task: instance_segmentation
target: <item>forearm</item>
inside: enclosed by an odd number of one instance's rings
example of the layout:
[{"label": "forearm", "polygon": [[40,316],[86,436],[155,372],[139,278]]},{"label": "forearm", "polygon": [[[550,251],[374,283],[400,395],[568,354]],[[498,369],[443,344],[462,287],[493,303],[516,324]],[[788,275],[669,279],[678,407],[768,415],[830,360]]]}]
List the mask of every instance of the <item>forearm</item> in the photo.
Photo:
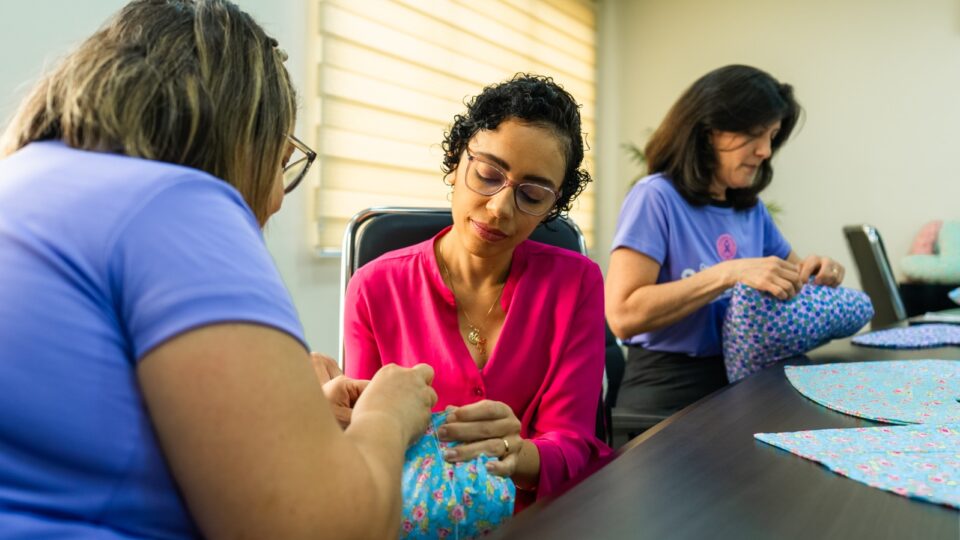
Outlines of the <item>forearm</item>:
[{"label": "forearm", "polygon": [[[366,529],[361,536],[372,538],[385,538],[397,535],[400,520],[401,502],[400,491],[404,452],[407,446],[400,427],[395,419],[384,414],[367,413],[353,418],[351,425],[344,431],[360,461],[356,465],[361,476],[356,479],[355,485],[363,487],[357,490],[356,497],[348,503],[358,511],[358,516]],[[372,523],[368,516],[389,516],[379,523]]]},{"label": "forearm", "polygon": [[634,289],[623,302],[608,302],[607,317],[612,330],[617,336],[624,338],[659,329],[674,324],[712,301],[736,283],[721,263],[701,271],[688,278],[666,283],[648,285]]}]

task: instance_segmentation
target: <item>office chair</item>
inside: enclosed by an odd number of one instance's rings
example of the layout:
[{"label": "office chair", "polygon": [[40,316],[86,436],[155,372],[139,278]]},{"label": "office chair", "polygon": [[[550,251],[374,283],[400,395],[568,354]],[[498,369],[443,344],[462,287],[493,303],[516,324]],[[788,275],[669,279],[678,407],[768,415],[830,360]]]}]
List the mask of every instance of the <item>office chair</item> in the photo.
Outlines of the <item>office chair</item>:
[{"label": "office chair", "polygon": [[[431,238],[443,228],[452,224],[452,216],[448,208],[380,207],[361,211],[353,217],[346,227],[342,247],[341,276],[341,309],[339,323],[340,364],[343,369],[345,294],[349,280],[358,268],[387,252],[421,242]],[[602,395],[597,417],[597,437],[611,444],[617,434],[640,433],[663,419],[613,409],[612,400],[608,403]],[[538,226],[531,235],[531,240],[567,249],[587,255],[585,240],[580,230],[572,220],[560,218],[550,223]],[[612,334],[608,327],[605,354],[605,366],[608,377],[608,396],[615,399],[625,362],[622,350],[615,340],[611,341]]]},{"label": "office chair", "polygon": [[871,329],[875,329],[893,324],[906,318],[907,314],[880,236],[877,230],[869,224],[844,226],[843,230],[860,277],[861,286],[873,303],[875,314],[871,322]]}]

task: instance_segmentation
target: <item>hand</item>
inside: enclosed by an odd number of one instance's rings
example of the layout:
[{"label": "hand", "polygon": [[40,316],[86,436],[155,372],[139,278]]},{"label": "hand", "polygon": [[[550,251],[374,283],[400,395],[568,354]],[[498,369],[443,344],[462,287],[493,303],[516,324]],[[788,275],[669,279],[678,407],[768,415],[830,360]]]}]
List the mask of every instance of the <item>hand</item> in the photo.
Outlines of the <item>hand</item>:
[{"label": "hand", "polygon": [[822,257],[815,255],[810,255],[801,262],[800,269],[800,275],[803,283],[806,283],[811,275],[815,275],[814,283],[818,285],[823,285],[835,287],[841,284],[845,276],[845,271],[844,267],[835,261],[827,257]]},{"label": "hand", "polygon": [[322,385],[323,391],[337,420],[343,429],[349,426],[352,414],[353,407],[370,381],[353,379],[340,374]]},{"label": "hand", "polygon": [[776,256],[759,258],[733,259],[720,264],[725,266],[733,273],[734,281],[742,283],[755,289],[769,293],[782,300],[786,300],[796,295],[804,282],[800,279],[801,275],[798,266]]},{"label": "hand", "polygon": [[379,369],[354,405],[352,417],[354,421],[364,414],[374,414],[386,416],[396,421],[408,446],[424,433],[429,422],[431,409],[437,400],[437,394],[430,386],[434,376],[434,371],[429,365],[419,364],[411,368],[404,368],[394,364],[388,364]]},{"label": "hand", "polygon": [[493,457],[499,457],[499,461],[489,461],[487,468],[489,472],[498,476],[509,477],[516,471],[518,456],[524,441],[520,436],[521,424],[509,406],[501,402],[489,400],[484,400],[473,404],[457,408],[449,407],[445,423],[438,429],[438,436],[441,441],[457,441],[463,443],[447,450],[444,458],[449,462],[462,462],[474,459],[481,454]]},{"label": "hand", "polygon": [[336,362],[330,357],[317,352],[311,352],[311,360],[316,374],[321,384],[323,384],[343,374]]}]

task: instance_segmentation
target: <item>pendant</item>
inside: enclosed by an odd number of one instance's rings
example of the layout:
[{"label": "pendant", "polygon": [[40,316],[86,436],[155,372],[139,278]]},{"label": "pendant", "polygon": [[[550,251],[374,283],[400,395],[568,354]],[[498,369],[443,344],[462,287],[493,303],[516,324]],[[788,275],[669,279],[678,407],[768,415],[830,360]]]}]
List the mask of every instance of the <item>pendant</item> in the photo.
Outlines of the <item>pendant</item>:
[{"label": "pendant", "polygon": [[468,342],[472,345],[477,346],[481,339],[480,333],[478,328],[471,326],[467,336]]},{"label": "pendant", "polygon": [[470,330],[467,337],[468,342],[476,348],[480,357],[482,358],[486,356],[485,346],[487,341],[486,338],[481,337],[479,329],[473,326],[470,326]]}]

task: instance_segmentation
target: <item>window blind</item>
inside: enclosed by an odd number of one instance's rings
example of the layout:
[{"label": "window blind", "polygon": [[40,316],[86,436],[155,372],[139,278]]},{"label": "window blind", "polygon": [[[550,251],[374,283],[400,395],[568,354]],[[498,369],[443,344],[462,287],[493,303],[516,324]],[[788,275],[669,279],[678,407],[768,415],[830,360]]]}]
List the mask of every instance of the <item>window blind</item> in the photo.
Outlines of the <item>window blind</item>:
[{"label": "window blind", "polygon": [[[312,132],[307,137],[319,153],[312,189],[313,243],[321,253],[336,253],[346,224],[356,212],[371,206],[450,206],[440,170],[443,135],[455,115],[465,110],[464,100],[479,93],[484,86],[505,80],[520,71],[551,76],[582,104],[581,114],[588,147],[594,146],[596,8],[590,0],[315,0],[311,7],[311,71],[305,103]],[[592,185],[576,200],[571,214],[592,246],[594,226],[594,189]],[[593,151],[586,150],[585,167],[593,172]]]}]

